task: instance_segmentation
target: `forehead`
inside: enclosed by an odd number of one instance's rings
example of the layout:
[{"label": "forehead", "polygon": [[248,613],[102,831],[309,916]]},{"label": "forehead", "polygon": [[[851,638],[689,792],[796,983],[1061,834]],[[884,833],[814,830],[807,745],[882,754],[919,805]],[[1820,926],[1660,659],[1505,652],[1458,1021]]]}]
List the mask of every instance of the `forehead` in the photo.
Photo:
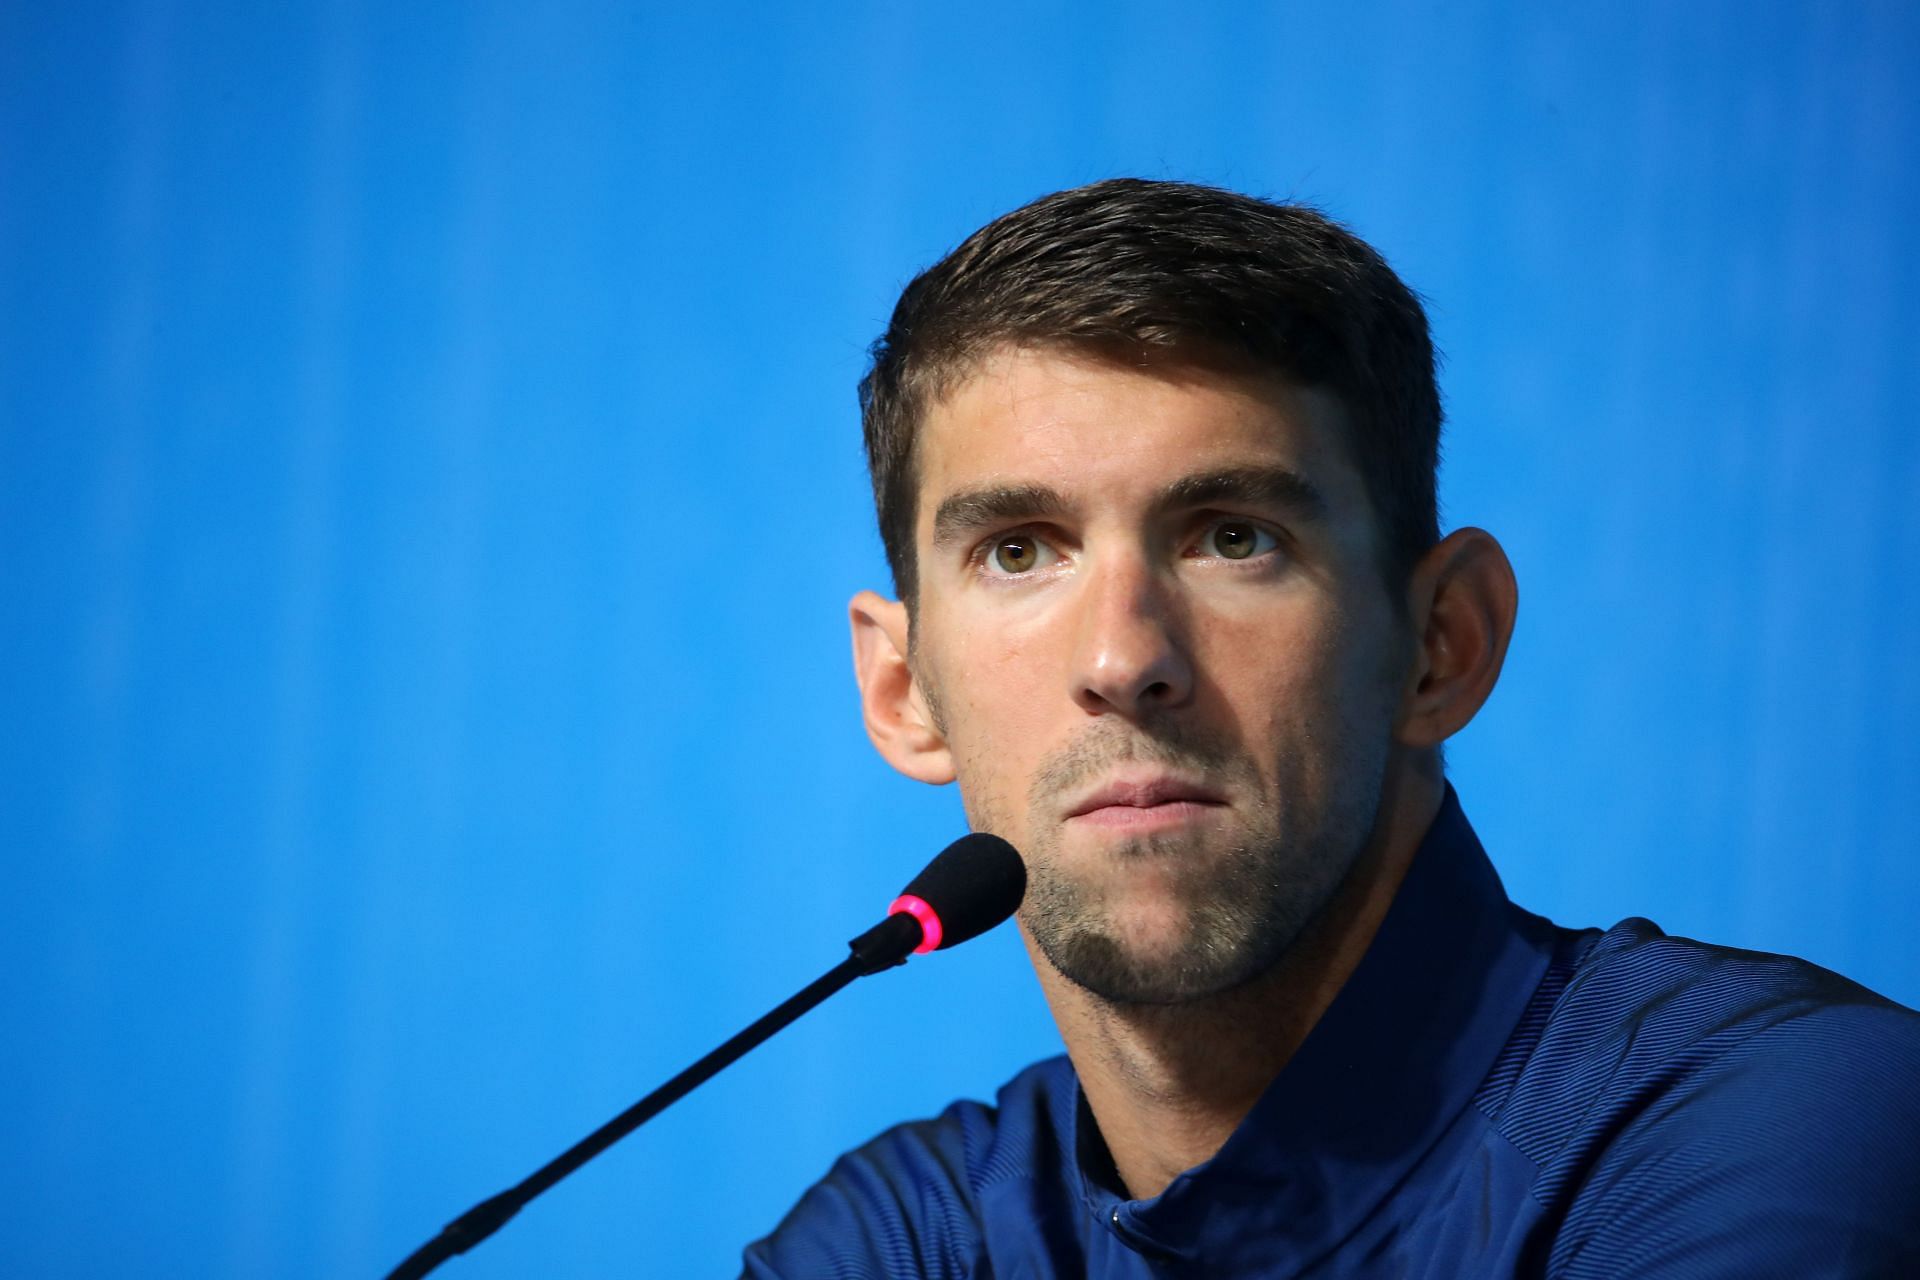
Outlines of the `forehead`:
[{"label": "forehead", "polygon": [[1129,363],[1049,348],[1003,348],[982,360],[931,406],[921,425],[919,452],[918,524],[923,539],[941,502],[955,493],[985,486],[1044,486],[1074,503],[1147,501],[1183,477],[1232,468],[1283,468],[1297,474],[1325,496],[1331,515],[1366,514],[1364,482],[1349,458],[1347,415],[1338,398],[1328,391],[1188,362]]}]

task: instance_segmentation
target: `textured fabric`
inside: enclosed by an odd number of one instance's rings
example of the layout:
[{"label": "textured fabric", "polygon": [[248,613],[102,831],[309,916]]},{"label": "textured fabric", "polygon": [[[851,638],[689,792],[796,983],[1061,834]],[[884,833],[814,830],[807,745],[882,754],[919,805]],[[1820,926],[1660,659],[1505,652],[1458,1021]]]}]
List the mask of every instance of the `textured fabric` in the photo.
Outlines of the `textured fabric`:
[{"label": "textured fabric", "polygon": [[1920,1016],[1802,961],[1676,939],[1635,918],[1604,932],[1563,930],[1510,904],[1451,793],[1366,957],[1306,1042],[1218,1154],[1148,1201],[1127,1198],[1065,1058],[1033,1065],[1000,1090],[996,1106],[959,1102],[935,1120],[897,1127],[840,1160],[770,1237],[747,1249],[747,1277],[1464,1277],[1920,1277]]}]

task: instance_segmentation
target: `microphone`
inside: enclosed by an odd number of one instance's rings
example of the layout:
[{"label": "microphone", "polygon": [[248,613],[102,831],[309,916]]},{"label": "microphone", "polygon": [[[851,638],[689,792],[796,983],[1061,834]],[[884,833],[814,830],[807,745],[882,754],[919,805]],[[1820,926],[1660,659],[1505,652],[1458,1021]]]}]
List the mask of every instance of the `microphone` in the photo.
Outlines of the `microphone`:
[{"label": "microphone", "polygon": [[904,964],[910,954],[949,948],[992,929],[1013,914],[1025,893],[1026,871],[1019,854],[1007,841],[986,833],[972,833],[954,842],[933,859],[890,906],[885,919],[849,943],[851,954],[828,972],[513,1187],[484,1200],[454,1220],[389,1273],[387,1280],[418,1280],[451,1256],[468,1251],[500,1228],[534,1198],[855,979]]},{"label": "microphone", "polygon": [[1013,914],[1023,898],[1027,879],[1024,863],[1010,842],[988,833],[972,833],[957,840],[935,857],[906,887],[890,906],[888,915],[880,924],[848,943],[864,973],[875,973],[905,962],[908,955],[953,947],[992,929]]}]

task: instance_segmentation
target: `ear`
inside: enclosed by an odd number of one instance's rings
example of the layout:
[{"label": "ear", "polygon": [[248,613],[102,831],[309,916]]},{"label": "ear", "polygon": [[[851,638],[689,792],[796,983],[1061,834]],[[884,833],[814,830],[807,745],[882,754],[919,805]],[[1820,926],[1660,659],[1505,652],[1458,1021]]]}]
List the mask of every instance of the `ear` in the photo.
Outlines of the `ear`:
[{"label": "ear", "polygon": [[1517,612],[1517,585],[1507,556],[1493,535],[1476,528],[1463,528],[1449,535],[1427,553],[1413,571],[1408,589],[1408,613],[1421,640],[1405,694],[1397,737],[1402,744],[1417,748],[1435,747],[1465,726],[1489,697],[1502,668]]},{"label": "ear", "polygon": [[872,591],[861,591],[849,605],[856,679],[860,687],[865,725],[875,747],[896,770],[919,781],[941,786],[955,779],[952,757],[943,734],[939,731],[907,659],[910,622],[904,603],[884,599]]}]

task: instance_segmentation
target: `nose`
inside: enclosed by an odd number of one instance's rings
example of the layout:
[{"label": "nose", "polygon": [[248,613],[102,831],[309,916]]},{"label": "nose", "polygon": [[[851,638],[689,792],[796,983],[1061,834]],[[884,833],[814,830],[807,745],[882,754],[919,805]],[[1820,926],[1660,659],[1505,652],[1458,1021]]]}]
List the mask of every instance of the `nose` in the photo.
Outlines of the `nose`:
[{"label": "nose", "polygon": [[1075,702],[1089,713],[1135,717],[1184,705],[1193,694],[1194,672],[1167,591],[1144,562],[1112,563],[1083,579],[1079,631],[1070,675]]}]

